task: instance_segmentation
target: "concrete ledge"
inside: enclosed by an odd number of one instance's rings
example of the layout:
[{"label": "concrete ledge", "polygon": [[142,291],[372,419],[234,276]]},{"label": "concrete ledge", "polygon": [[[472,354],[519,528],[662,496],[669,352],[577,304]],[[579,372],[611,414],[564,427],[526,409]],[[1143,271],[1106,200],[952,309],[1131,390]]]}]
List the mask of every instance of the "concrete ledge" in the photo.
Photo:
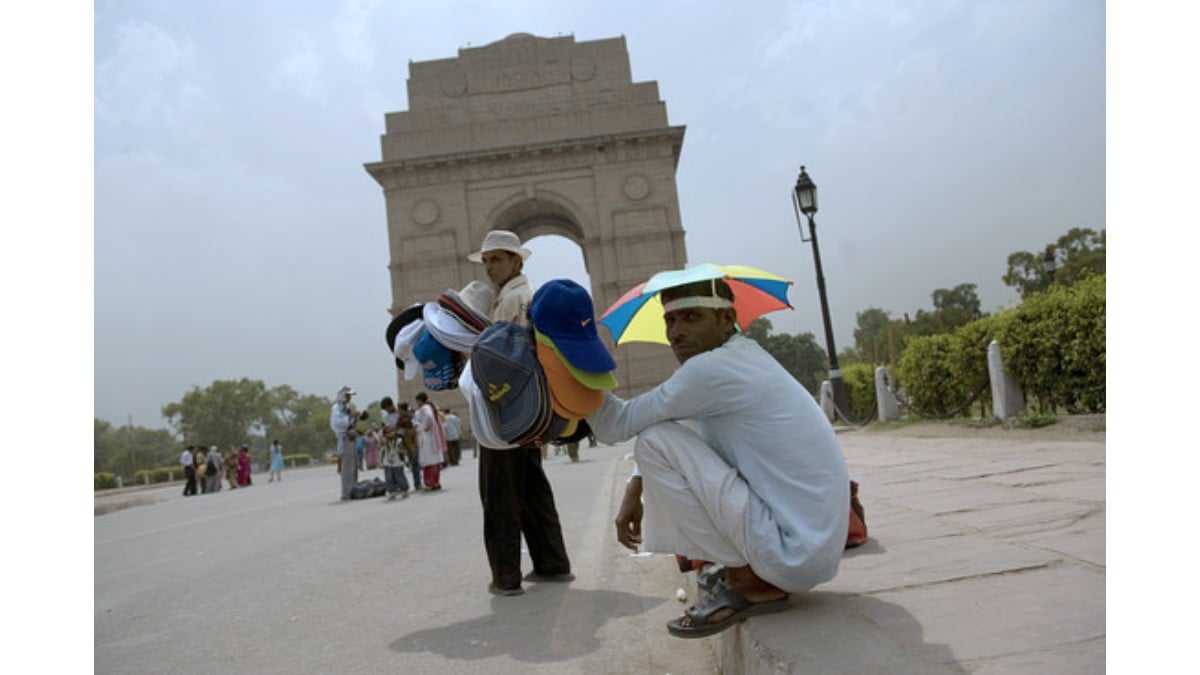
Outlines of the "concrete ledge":
[{"label": "concrete ledge", "polygon": [[1013,430],[920,426],[877,433],[869,429],[839,434],[853,478],[859,482],[871,538],[866,545],[847,552],[836,580],[794,598],[792,611],[750,619],[712,640],[717,659],[724,673],[852,673],[856,674],[1021,673],[1099,673],[1105,669],[1105,442],[1103,415],[1041,430]]}]

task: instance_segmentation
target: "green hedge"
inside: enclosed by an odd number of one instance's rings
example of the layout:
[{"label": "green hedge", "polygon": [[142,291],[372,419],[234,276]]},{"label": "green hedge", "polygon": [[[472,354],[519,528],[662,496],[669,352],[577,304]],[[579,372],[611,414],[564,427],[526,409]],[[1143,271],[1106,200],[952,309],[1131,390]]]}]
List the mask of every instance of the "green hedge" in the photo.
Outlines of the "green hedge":
[{"label": "green hedge", "polygon": [[972,401],[979,400],[986,410],[990,401],[986,348],[993,339],[998,342],[1006,370],[1022,389],[1028,401],[1051,411],[1063,408],[1070,413],[1103,412],[1105,408],[1106,366],[1105,306],[1105,276],[1088,278],[1070,287],[1053,286],[1046,292],[1029,296],[1019,307],[959,327],[954,333],[910,338],[899,361],[896,376],[914,413],[924,417],[945,417],[963,413]]},{"label": "green hedge", "polygon": [[183,466],[175,466],[171,467],[162,467],[144,470],[140,470],[135,473],[133,482],[134,484],[157,483],[163,483],[172,480],[180,480],[185,478],[185,472]]},{"label": "green hedge", "polygon": [[996,317],[988,317],[960,327],[950,334],[914,337],[909,340],[899,361],[896,376],[904,388],[906,399],[913,412],[920,416],[942,418],[963,414],[977,401],[987,402],[988,396],[981,396],[988,389],[987,348],[995,328]]},{"label": "green hedge", "polygon": [[[311,455],[304,453],[292,454],[284,455],[283,457],[284,467],[290,467],[294,462],[297,466],[306,465],[316,462]],[[265,465],[269,469],[269,459]]]},{"label": "green hedge", "polygon": [[1050,412],[1063,408],[1069,413],[1097,413],[1106,411],[1106,276],[1090,277],[1069,287],[1056,285],[1042,293],[1030,296],[1018,307],[1005,314],[995,333],[1007,371],[1020,385],[1027,398]]},{"label": "green hedge", "polygon": [[845,386],[850,409],[844,412],[857,422],[871,419],[877,410],[874,379],[874,366],[867,363],[854,363],[840,368]]},{"label": "green hedge", "polygon": [[94,490],[112,489],[117,486],[115,474],[110,472],[98,472],[94,474]]}]

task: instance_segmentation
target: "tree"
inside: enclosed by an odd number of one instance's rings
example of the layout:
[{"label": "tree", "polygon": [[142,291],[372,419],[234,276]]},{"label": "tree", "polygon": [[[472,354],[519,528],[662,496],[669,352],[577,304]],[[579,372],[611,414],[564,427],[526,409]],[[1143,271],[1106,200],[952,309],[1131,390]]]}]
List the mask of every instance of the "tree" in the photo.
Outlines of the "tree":
[{"label": "tree", "polygon": [[181,445],[169,431],[161,429],[150,429],[126,425],[118,428],[105,421],[94,418],[94,472],[109,472],[123,476],[127,480],[131,480],[137,470],[173,465],[178,461]]},{"label": "tree", "polygon": [[935,289],[932,294],[934,309],[931,313],[920,309],[910,330],[913,334],[927,336],[953,332],[957,328],[985,316],[981,309],[981,304],[976,291],[977,285],[969,283],[962,283],[952,289]]},{"label": "tree", "polygon": [[[1105,250],[1106,230],[1097,232],[1088,228],[1071,228],[1067,233],[1061,236],[1055,242],[1045,246],[1041,255],[1022,250],[1008,255],[1006,274],[1001,278],[1005,284],[1017,290],[1023,299],[1046,290],[1051,283],[1069,286],[1093,276],[1106,274]],[[1052,275],[1045,270],[1044,262],[1047,252],[1055,257],[1056,268]]]},{"label": "tree", "polygon": [[186,444],[229,446],[248,443],[254,429],[263,429],[272,419],[272,401],[262,381],[244,378],[236,381],[215,381],[207,388],[194,387],[179,401],[162,407],[162,415],[175,430],[183,436]]},{"label": "tree", "polygon": [[854,337],[858,360],[876,364],[893,361],[889,351],[889,329],[892,322],[888,312],[877,308],[869,308],[856,314],[857,326],[854,331]]},{"label": "tree", "polygon": [[272,428],[269,435],[271,440],[278,439],[283,446],[285,454],[307,454],[312,457],[320,458],[335,445],[335,439],[330,426],[330,412],[332,405],[332,400],[326,397],[311,395],[299,395],[289,405],[289,422],[284,426]]},{"label": "tree", "polygon": [[769,335],[772,324],[766,318],[759,318],[749,324],[743,332],[745,336],[755,340],[769,353],[796,379],[814,396],[819,392],[820,383],[826,378],[828,366],[827,355],[817,343],[813,333],[803,333],[798,335],[784,334]]}]

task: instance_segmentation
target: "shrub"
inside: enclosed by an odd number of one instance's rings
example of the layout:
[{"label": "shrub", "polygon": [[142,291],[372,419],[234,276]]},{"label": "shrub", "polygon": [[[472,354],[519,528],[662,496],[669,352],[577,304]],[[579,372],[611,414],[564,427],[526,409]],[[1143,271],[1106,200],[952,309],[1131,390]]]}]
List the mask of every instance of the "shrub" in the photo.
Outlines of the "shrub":
[{"label": "shrub", "polygon": [[168,481],[174,479],[181,479],[185,476],[183,467],[179,466],[163,467],[136,471],[133,482],[136,484],[169,482]]},{"label": "shrub", "polygon": [[853,420],[857,422],[864,422],[872,417],[877,411],[874,378],[874,367],[866,363],[854,363],[840,368],[845,386],[850,409],[844,412]]},{"label": "shrub", "polygon": [[94,474],[94,490],[112,489],[116,487],[116,474],[109,472],[98,472]]},{"label": "shrub", "polygon": [[897,379],[903,385],[910,408],[917,414],[924,417],[950,417],[962,413],[987,387],[986,350],[991,319],[984,319],[961,327],[951,334],[913,337],[907,345],[898,365]]},{"label": "shrub", "polygon": [[996,336],[1006,369],[1019,384],[1028,398],[1035,398],[1048,413],[1064,407],[1068,413],[1096,413],[1106,411],[1106,276],[1092,276],[1071,286],[1054,285],[1044,293],[1031,295],[1018,307],[1006,313],[996,329]]}]

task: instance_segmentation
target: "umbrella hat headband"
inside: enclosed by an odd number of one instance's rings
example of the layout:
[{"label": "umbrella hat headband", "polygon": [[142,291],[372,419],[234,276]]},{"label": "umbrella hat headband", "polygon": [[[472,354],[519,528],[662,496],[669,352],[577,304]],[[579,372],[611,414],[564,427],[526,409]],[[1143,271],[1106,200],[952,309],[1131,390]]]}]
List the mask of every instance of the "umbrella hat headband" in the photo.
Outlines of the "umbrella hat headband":
[{"label": "umbrella hat headband", "polygon": [[786,298],[791,282],[774,274],[753,267],[704,263],[687,269],[659,272],[643,283],[632,288],[608,308],[598,319],[609,330],[618,345],[630,342],[646,342],[668,344],[663,316],[666,311],[661,300],[661,291],[683,285],[722,279],[733,292],[733,308],[736,312],[739,329],[743,328],[762,314],[792,307]]}]

